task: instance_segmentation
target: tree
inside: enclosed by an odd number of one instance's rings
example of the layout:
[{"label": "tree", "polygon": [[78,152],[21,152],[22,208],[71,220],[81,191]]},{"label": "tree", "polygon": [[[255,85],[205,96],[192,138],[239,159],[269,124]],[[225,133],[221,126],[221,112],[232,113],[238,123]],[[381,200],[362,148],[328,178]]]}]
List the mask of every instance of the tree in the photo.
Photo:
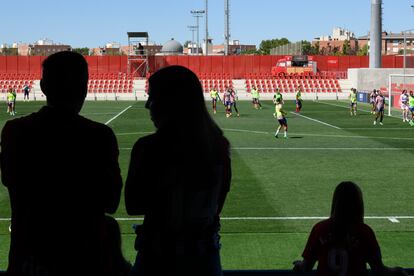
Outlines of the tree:
[{"label": "tree", "polygon": [[318,55],[320,52],[319,48],[320,48],[318,40],[313,46],[310,41],[302,40],[302,54],[305,55]]},{"label": "tree", "polygon": [[85,47],[81,48],[73,48],[72,51],[80,54],[85,56],[89,56],[90,55],[90,51],[89,48]]},{"label": "tree", "polygon": [[247,50],[245,50],[241,51],[240,55],[258,55],[259,53],[259,51],[251,49]]},{"label": "tree", "polygon": [[357,51],[357,55],[360,56],[367,56],[369,53],[369,49],[368,44],[365,44],[364,46]]},{"label": "tree", "polygon": [[349,53],[351,49],[349,40],[345,40],[342,48],[342,55],[349,55]]},{"label": "tree", "polygon": [[188,48],[189,44],[192,44],[192,41],[188,40],[184,42],[184,45],[183,43],[184,48]]},{"label": "tree", "polygon": [[5,47],[1,49],[0,50],[0,55],[7,56],[14,56],[18,55],[18,48]]},{"label": "tree", "polygon": [[302,54],[305,55],[311,55],[312,47],[311,43],[309,41],[303,40],[302,41]]},{"label": "tree", "polygon": [[349,40],[345,40],[342,48],[342,55],[355,55],[358,49],[357,48],[357,43],[355,43],[355,48],[352,48],[352,47]]},{"label": "tree", "polygon": [[279,46],[286,45],[284,44],[288,44],[291,42],[286,38],[282,38],[280,39],[275,39],[267,40],[263,40],[260,44],[258,52],[261,54],[265,55],[269,55],[270,54],[270,50]]},{"label": "tree", "polygon": [[340,51],[340,47],[338,46],[334,47],[333,46],[332,52],[331,50],[332,55],[339,56],[341,54]]},{"label": "tree", "polygon": [[320,44],[318,40],[315,44],[315,45],[312,46],[311,53],[313,55],[319,55],[320,53]]}]

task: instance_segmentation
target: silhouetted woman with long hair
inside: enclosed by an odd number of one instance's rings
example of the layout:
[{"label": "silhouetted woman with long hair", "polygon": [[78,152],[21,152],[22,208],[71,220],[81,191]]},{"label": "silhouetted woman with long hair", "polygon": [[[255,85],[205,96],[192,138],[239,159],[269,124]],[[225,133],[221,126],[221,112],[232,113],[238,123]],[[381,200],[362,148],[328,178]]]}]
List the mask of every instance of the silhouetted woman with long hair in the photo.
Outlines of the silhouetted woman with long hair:
[{"label": "silhouetted woman with long hair", "polygon": [[312,230],[302,256],[303,260],[294,262],[294,270],[299,271],[310,271],[316,262],[318,262],[317,271],[317,275],[332,276],[338,275],[349,276],[369,275],[365,264],[369,264],[375,275],[405,275],[400,268],[389,268],[383,265],[380,248],[373,231],[369,226],[364,223],[364,207],[362,193],[359,187],[354,182],[341,182],[336,188],[333,197],[330,218],[317,223]]},{"label": "silhouetted woman with long hair", "polygon": [[[137,236],[135,246],[138,252],[133,271],[135,275],[222,275],[219,252],[219,216],[230,186],[231,174],[229,151],[229,143],[220,129],[211,118],[207,111],[201,85],[196,75],[187,68],[179,66],[169,66],[158,71],[149,78],[149,96],[146,105],[150,112],[151,119],[157,129],[156,133],[139,139],[133,147],[125,191],[126,212],[131,215],[144,215],[144,224],[136,227]],[[184,107],[178,103],[183,96],[186,103]]]}]

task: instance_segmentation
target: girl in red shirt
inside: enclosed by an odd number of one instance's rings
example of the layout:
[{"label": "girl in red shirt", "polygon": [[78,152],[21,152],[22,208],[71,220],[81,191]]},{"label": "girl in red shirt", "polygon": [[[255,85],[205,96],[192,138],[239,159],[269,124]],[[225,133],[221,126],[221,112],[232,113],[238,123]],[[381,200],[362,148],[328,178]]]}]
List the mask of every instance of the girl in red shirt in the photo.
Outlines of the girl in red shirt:
[{"label": "girl in red shirt", "polygon": [[364,214],[364,209],[362,193],[359,187],[354,182],[342,182],[336,187],[333,198],[330,218],[319,222],[313,227],[304,251],[302,255],[303,260],[294,262],[294,270],[303,272],[312,270],[315,263],[318,262],[317,271],[317,275],[350,275],[355,276],[364,275],[368,275],[366,264],[369,264],[375,275],[405,275],[401,268],[388,268],[382,263],[381,252],[373,230],[363,222]]}]

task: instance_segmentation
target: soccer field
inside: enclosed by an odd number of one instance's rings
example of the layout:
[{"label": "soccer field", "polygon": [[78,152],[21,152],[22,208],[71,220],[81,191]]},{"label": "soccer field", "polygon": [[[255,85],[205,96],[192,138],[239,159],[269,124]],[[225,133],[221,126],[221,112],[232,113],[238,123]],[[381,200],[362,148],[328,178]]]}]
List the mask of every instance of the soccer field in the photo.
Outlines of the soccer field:
[{"label": "soccer field", "polygon": [[[275,139],[273,134],[278,122],[273,118],[274,106],[270,101],[264,101],[262,110],[255,110],[249,102],[238,102],[241,117],[224,118],[224,109],[221,105],[217,114],[213,116],[231,142],[233,177],[231,190],[228,196],[222,216],[222,261],[225,269],[289,269],[293,260],[300,257],[312,225],[320,219],[329,215],[333,190],[340,181],[351,180],[360,185],[364,195],[366,221],[375,231],[381,247],[384,263],[393,266],[414,267],[414,193],[412,160],[414,156],[414,129],[397,117],[385,117],[383,126],[374,126],[368,105],[359,104],[359,114],[355,117],[349,116],[347,102],[335,101],[304,102],[303,112],[299,115],[289,111],[295,110],[293,101],[288,101],[284,107],[288,111],[289,139]],[[155,131],[143,102],[87,102],[81,112],[83,116],[109,125],[117,135],[120,151],[119,161],[124,179],[127,173],[130,150],[137,139]],[[7,191],[2,185],[0,191],[0,271],[6,268],[9,243],[9,227],[10,210]],[[124,252],[127,258],[132,261],[136,253],[133,248],[135,235],[132,230],[132,224],[141,222],[138,218],[128,217],[122,201],[115,216],[122,226]],[[42,102],[17,102],[18,117],[40,109]],[[3,111],[0,115],[0,128],[11,117]]]}]

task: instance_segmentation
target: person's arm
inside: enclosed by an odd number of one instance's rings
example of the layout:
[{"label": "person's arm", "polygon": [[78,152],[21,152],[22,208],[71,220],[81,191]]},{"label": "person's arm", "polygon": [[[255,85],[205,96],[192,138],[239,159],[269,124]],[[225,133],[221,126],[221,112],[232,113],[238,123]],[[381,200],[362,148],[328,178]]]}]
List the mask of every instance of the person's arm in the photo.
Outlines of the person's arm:
[{"label": "person's arm", "polygon": [[223,137],[223,183],[222,181],[223,186],[222,186],[218,201],[218,214],[220,214],[223,208],[226,197],[230,189],[231,180],[232,176],[231,162],[230,153],[230,145],[227,139]]},{"label": "person's arm", "polygon": [[145,214],[148,203],[148,195],[145,187],[151,184],[151,177],[148,166],[148,160],[145,160],[145,148],[141,140],[138,140],[131,151],[131,155],[128,173],[125,186],[125,202],[126,210],[129,215],[141,215]]},{"label": "person's arm", "polygon": [[16,156],[15,152],[16,148],[13,128],[10,122],[7,122],[3,128],[1,134],[1,150],[0,157],[1,179],[4,186],[9,187],[14,182],[14,178],[17,174],[17,160],[15,160]]},{"label": "person's arm", "polygon": [[107,128],[106,138],[108,136],[108,141],[106,145],[104,145],[102,150],[106,152],[105,153],[103,162],[104,166],[102,180],[102,186],[104,194],[103,197],[103,203],[104,211],[111,214],[115,213],[119,205],[122,187],[122,178],[120,173],[120,169],[118,161],[119,153],[118,144],[115,135],[111,129]]},{"label": "person's arm", "polygon": [[298,272],[308,272],[312,270],[315,263],[316,262],[309,262],[308,260],[304,259],[302,260],[296,260],[293,262],[294,268],[293,266],[293,271]]},{"label": "person's arm", "polygon": [[317,260],[319,245],[318,224],[316,224],[312,229],[303,253],[302,254],[303,260],[297,260],[293,262],[294,267],[293,268],[294,271],[299,272],[308,272],[312,270]]},{"label": "person's arm", "polygon": [[368,252],[367,251],[368,257],[368,263],[374,275],[389,276],[403,276],[408,274],[400,267],[388,267],[383,264],[382,259],[381,251],[374,232],[371,228],[367,226],[365,230],[366,235],[365,239],[366,245]]}]

